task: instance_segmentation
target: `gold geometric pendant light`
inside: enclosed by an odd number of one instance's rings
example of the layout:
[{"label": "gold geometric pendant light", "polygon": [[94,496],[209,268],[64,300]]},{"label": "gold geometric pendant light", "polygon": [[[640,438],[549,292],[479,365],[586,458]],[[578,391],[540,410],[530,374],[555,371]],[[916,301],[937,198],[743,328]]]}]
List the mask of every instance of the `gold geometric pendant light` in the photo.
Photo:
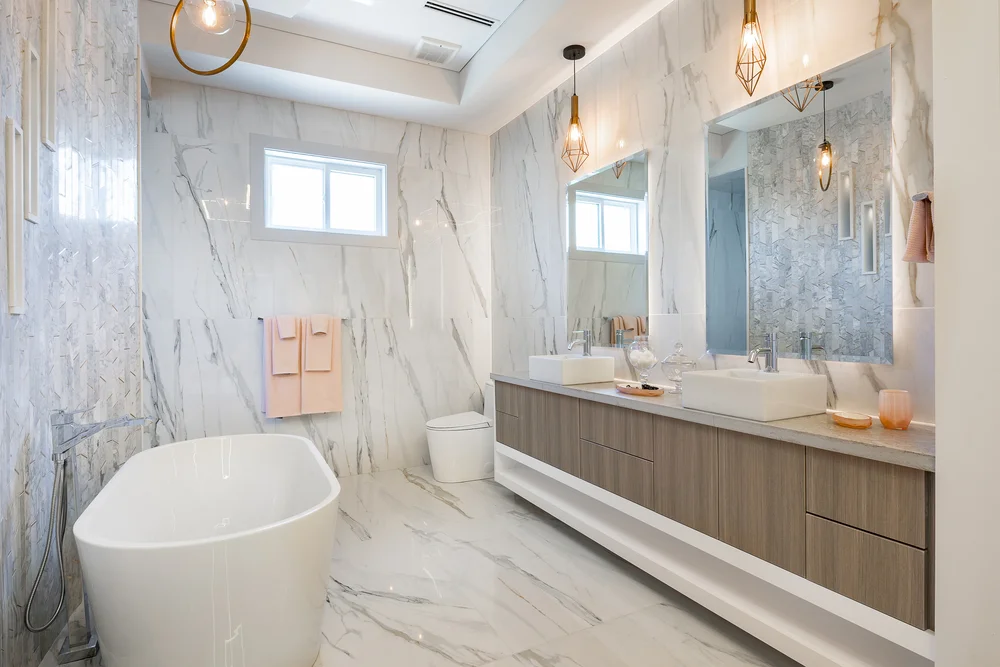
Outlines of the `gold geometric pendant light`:
[{"label": "gold geometric pendant light", "polygon": [[249,41],[252,25],[251,12],[248,0],[242,0],[245,15],[246,27],[241,43],[233,56],[222,66],[209,70],[198,70],[191,67],[183,60],[176,43],[176,32],[178,20],[182,9],[195,27],[209,34],[222,35],[228,32],[236,23],[236,0],[179,0],[172,15],[169,32],[171,46],[176,59],[188,71],[201,76],[211,76],[223,72],[233,65],[242,55]]},{"label": "gold geometric pendant light", "polygon": [[767,58],[761,29],[756,9],[756,0],[744,0],[744,16],[736,67],[736,74],[749,96],[753,95],[762,74]]},{"label": "gold geometric pendant light", "polygon": [[573,95],[571,101],[571,117],[562,155],[562,159],[573,172],[577,172],[582,166],[589,156],[589,152],[581,121],[579,115],[579,101],[576,91],[576,61],[584,57],[586,52],[585,47],[578,45],[570,45],[563,50],[564,58],[573,61],[574,72],[573,77]]},{"label": "gold geometric pendant light", "polygon": [[817,98],[822,89],[823,84],[821,75],[816,75],[804,81],[798,83],[781,91],[786,100],[801,113],[806,109],[813,100]]}]

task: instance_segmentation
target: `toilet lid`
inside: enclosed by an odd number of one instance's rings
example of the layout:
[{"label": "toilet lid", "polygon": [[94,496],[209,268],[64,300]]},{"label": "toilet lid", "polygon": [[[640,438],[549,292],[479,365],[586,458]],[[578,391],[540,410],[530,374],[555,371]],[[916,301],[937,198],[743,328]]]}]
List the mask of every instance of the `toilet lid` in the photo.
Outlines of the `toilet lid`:
[{"label": "toilet lid", "polygon": [[467,412],[459,414],[433,419],[427,422],[427,428],[431,430],[471,430],[491,427],[488,419],[482,414],[475,412]]}]

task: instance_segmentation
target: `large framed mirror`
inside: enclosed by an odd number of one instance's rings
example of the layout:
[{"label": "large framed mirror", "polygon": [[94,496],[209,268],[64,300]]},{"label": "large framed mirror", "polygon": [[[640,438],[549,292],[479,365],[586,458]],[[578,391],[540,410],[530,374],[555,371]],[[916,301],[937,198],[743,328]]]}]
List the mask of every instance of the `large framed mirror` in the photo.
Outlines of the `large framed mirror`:
[{"label": "large framed mirror", "polygon": [[568,184],[567,189],[568,252],[567,271],[567,308],[569,331],[591,330],[594,346],[615,346],[616,342],[628,344],[638,335],[648,334],[648,240],[649,232],[647,159],[644,151],[619,160]]},{"label": "large framed mirror", "polygon": [[891,364],[893,359],[892,244],[888,237],[892,198],[891,55],[888,46],[712,121],[707,127],[707,198],[706,319],[707,347],[716,354],[743,354],[763,343],[765,334],[776,333],[780,357]]}]

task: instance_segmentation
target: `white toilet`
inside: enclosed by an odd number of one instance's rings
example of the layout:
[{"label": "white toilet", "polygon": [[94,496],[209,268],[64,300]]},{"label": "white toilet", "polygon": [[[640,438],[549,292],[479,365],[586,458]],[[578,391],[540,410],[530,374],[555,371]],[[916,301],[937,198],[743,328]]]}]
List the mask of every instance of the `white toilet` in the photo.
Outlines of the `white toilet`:
[{"label": "white toilet", "polygon": [[476,412],[469,412],[433,419],[426,423],[427,436],[434,479],[445,484],[489,478],[494,474],[494,384],[491,380],[486,383],[484,415]]}]

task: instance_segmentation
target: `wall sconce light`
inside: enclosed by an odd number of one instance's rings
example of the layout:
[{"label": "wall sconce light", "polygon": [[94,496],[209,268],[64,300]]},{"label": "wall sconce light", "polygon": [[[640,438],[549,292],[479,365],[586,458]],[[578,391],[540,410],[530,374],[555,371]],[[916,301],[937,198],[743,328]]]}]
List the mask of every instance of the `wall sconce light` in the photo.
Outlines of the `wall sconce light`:
[{"label": "wall sconce light", "polygon": [[244,7],[246,26],[244,35],[240,45],[234,55],[223,66],[210,70],[197,70],[188,65],[181,56],[176,43],[176,33],[177,23],[182,9],[195,27],[209,34],[222,35],[228,32],[236,23],[236,0],[179,0],[173,13],[170,25],[170,43],[176,59],[188,71],[201,76],[210,76],[221,73],[231,67],[242,55],[249,41],[252,26],[251,11],[247,0],[241,0]]},{"label": "wall sconce light", "polygon": [[817,162],[819,181],[821,189],[825,192],[829,189],[832,177],[833,165],[833,155],[832,146],[827,137],[827,116],[826,91],[832,88],[834,84],[832,81],[822,81],[821,86],[823,97],[823,132],[824,136],[823,141],[819,146],[819,152],[817,158]]},{"label": "wall sconce light", "polygon": [[744,0],[744,15],[740,45],[737,58],[736,73],[748,94],[752,97],[761,77],[767,58],[756,8],[756,0]]},{"label": "wall sconce light", "polygon": [[577,172],[590,155],[579,116],[579,102],[576,90],[576,61],[583,58],[586,52],[585,47],[578,45],[572,45],[565,48],[563,52],[564,58],[573,61],[573,95],[571,101],[571,114],[570,123],[562,155],[562,159],[573,172]]},{"label": "wall sconce light", "polygon": [[788,88],[782,90],[782,94],[788,102],[800,112],[804,111],[823,89],[822,75],[816,75],[806,80],[798,83]]}]

